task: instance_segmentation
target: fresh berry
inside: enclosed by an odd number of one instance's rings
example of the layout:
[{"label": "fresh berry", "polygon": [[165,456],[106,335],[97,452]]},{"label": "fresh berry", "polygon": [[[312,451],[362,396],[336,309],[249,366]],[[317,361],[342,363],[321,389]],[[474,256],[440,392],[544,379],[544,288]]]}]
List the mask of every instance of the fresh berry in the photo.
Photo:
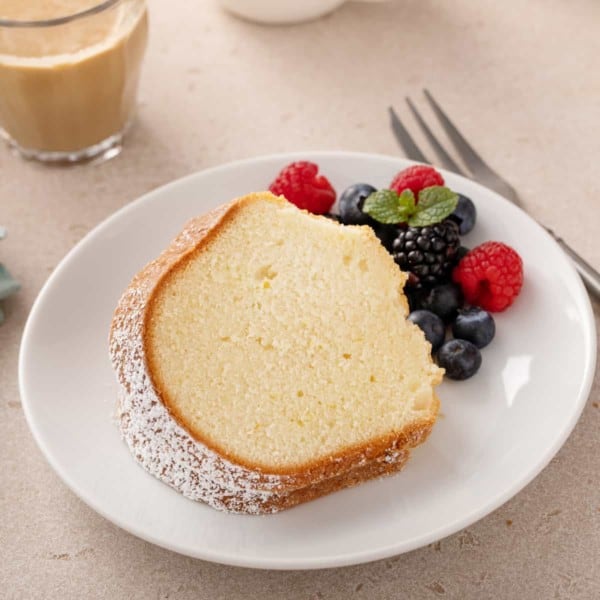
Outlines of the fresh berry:
[{"label": "fresh berry", "polygon": [[471,199],[458,193],[458,202],[455,209],[449,218],[455,220],[459,226],[459,234],[464,235],[470,232],[473,228],[475,224],[477,215],[475,206]]},{"label": "fresh berry", "polygon": [[392,244],[392,256],[401,269],[409,273],[408,287],[431,287],[449,280],[452,269],[456,262],[455,258],[457,249],[460,243],[457,224],[448,218],[431,226],[399,228],[398,233]]},{"label": "fresh berry", "polygon": [[410,189],[414,194],[418,199],[418,192],[425,188],[433,186],[444,186],[444,180],[442,176],[437,170],[430,166],[422,165],[416,165],[407,168],[401,171],[395,176],[389,187],[400,194],[403,190]]},{"label": "fresh berry", "polygon": [[315,214],[324,214],[330,210],[336,199],[336,192],[328,180],[322,175],[318,175],[318,166],[314,163],[306,161],[299,161],[288,165],[282,170],[268,188],[273,194],[282,195],[289,201],[301,209],[305,209]]},{"label": "fresh berry", "polygon": [[322,215],[322,216],[339,223],[341,222],[339,215],[332,213],[326,213]]},{"label": "fresh berry", "polygon": [[423,332],[427,341],[429,341],[432,347],[432,351],[436,351],[440,347],[444,340],[445,336],[445,326],[442,320],[438,316],[431,312],[426,310],[417,310],[410,313],[407,319],[417,325]]},{"label": "fresh berry", "polygon": [[392,246],[394,241],[398,235],[399,228],[394,225],[388,225],[377,222],[373,220],[370,224],[383,246],[390,252],[392,252]]},{"label": "fresh berry", "polygon": [[422,308],[421,303],[424,291],[426,290],[421,289],[417,289],[409,286],[405,286],[404,293],[407,298],[410,312],[421,309]]},{"label": "fresh berry", "polygon": [[439,316],[443,321],[448,322],[452,320],[456,317],[459,308],[462,307],[464,299],[462,292],[459,286],[453,283],[447,283],[432,288],[425,293],[421,299],[420,306],[424,309],[432,312]]},{"label": "fresh berry", "polygon": [[469,341],[479,348],[487,346],[492,340],[495,334],[495,323],[493,318],[489,312],[477,307],[472,307],[460,311],[452,327],[452,331],[455,338]]},{"label": "fresh berry", "polygon": [[457,251],[456,255],[456,259],[457,263],[471,250],[469,248],[464,246],[460,246]]},{"label": "fresh berry", "polygon": [[468,341],[460,339],[451,339],[443,344],[440,348],[437,354],[437,359],[439,366],[445,368],[445,375],[451,379],[460,380],[468,379],[478,371],[481,365],[482,359],[480,351],[475,345]]},{"label": "fresh berry", "polygon": [[454,281],[460,284],[467,302],[493,312],[503,311],[511,305],[519,293],[523,283],[523,267],[522,260],[515,250],[505,244],[498,242],[488,241],[473,249],[462,259],[454,270],[453,275]]},{"label": "fresh berry", "polygon": [[346,189],[341,195],[339,201],[339,211],[342,223],[349,225],[353,224],[358,225],[365,225],[374,222],[369,216],[362,211],[362,209],[365,199],[377,189],[368,184],[361,183],[357,183]]}]

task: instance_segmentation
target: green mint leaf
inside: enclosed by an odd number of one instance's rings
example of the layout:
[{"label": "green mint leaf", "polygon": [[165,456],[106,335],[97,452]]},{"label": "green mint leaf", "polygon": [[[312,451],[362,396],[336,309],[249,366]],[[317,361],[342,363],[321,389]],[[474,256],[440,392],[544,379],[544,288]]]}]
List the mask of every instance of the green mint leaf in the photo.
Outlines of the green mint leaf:
[{"label": "green mint leaf", "polygon": [[393,190],[383,189],[372,193],[365,201],[363,207],[363,211],[377,221],[386,224],[394,224],[406,222],[415,211],[415,199],[411,190],[405,190],[400,196]]},{"label": "green mint leaf", "polygon": [[432,225],[441,221],[447,217],[455,210],[458,200],[458,195],[447,188],[442,186],[432,186],[419,191],[418,202],[415,213],[409,218],[408,223],[411,226],[419,227]]},{"label": "green mint leaf", "polygon": [[456,203],[458,202],[458,195],[447,187],[441,186],[431,186],[421,190],[418,195],[418,204],[421,209],[428,208],[437,204],[443,201],[452,200]]},{"label": "green mint leaf", "polygon": [[413,192],[409,189],[404,189],[399,196],[400,205],[404,207],[412,214],[416,211],[416,200]]}]

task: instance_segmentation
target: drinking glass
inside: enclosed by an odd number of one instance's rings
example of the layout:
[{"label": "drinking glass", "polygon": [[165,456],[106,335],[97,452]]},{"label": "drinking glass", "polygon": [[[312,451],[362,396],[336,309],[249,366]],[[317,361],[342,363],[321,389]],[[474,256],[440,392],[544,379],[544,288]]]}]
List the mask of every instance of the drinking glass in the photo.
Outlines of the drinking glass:
[{"label": "drinking glass", "polygon": [[147,41],[148,26],[145,0],[50,0],[31,2],[20,0],[1,0],[0,5],[0,134],[26,158],[55,162],[78,162],[101,156],[109,157],[119,153],[124,134],[131,123],[134,114],[140,69]]}]

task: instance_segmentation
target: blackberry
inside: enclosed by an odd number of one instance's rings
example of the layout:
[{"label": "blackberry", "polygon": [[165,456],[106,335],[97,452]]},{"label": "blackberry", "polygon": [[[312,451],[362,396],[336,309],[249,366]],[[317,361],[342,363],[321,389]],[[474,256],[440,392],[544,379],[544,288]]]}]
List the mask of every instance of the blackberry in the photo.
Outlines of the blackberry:
[{"label": "blackberry", "polygon": [[406,286],[417,288],[428,288],[449,281],[452,269],[456,263],[457,250],[460,244],[458,225],[452,219],[446,219],[433,225],[424,227],[408,227],[399,229],[398,233],[392,244],[392,256],[401,269],[410,275]]}]

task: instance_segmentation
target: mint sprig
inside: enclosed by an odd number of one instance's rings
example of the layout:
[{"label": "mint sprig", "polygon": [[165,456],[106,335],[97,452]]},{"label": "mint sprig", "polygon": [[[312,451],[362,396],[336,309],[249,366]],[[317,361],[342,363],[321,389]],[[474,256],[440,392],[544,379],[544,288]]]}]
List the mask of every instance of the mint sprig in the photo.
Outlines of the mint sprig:
[{"label": "mint sprig", "polygon": [[372,193],[366,199],[363,206],[363,212],[364,212],[379,222],[387,224],[393,224],[407,221],[414,212],[415,208],[415,197],[411,190],[405,190],[399,195],[393,190],[387,189],[383,189]]},{"label": "mint sprig", "polygon": [[445,186],[432,186],[419,191],[417,204],[412,190],[404,190],[401,194],[389,189],[378,190],[370,195],[364,202],[363,211],[377,221],[386,224],[395,224],[406,223],[410,226],[420,227],[432,225],[441,221],[447,217],[455,210],[458,200],[458,195]]}]

